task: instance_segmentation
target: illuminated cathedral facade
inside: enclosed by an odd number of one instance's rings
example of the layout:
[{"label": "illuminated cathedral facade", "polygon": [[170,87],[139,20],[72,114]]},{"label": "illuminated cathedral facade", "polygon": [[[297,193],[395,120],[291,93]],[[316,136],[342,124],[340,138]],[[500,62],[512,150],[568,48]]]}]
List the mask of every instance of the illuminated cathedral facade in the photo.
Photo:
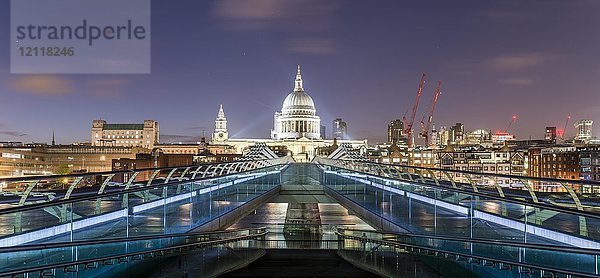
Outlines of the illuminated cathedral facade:
[{"label": "illuminated cathedral facade", "polygon": [[[234,147],[237,153],[243,153],[256,143],[264,143],[268,146],[275,146],[280,147],[284,146],[295,160],[300,162],[312,160],[316,154],[318,148],[325,147],[333,145],[333,140],[323,140],[320,131],[320,118],[316,113],[316,108],[312,97],[305,91],[302,78],[300,65],[298,65],[294,83],[294,88],[292,92],[287,95],[283,102],[282,109],[274,114],[273,128],[271,131],[270,139],[250,139],[228,138],[227,121],[222,104],[220,107],[215,122],[215,128],[212,138],[212,144],[225,145]],[[355,147],[367,147],[367,139],[363,140],[339,140],[338,143],[348,143]]]}]

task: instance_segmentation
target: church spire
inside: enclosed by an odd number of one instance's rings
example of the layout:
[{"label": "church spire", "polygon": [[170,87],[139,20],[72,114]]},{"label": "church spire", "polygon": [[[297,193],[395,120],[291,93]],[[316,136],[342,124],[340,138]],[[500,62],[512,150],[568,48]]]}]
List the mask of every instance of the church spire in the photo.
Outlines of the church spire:
[{"label": "church spire", "polygon": [[223,142],[227,140],[228,139],[227,122],[223,108],[223,106],[221,103],[218,113],[217,117],[215,121],[215,129],[212,135],[212,142]]},{"label": "church spire", "polygon": [[52,146],[55,146],[55,133],[53,129],[52,136]]},{"label": "church spire", "polygon": [[218,113],[218,118],[225,118],[224,109],[223,111],[223,106],[221,103],[220,106]]},{"label": "church spire", "polygon": [[301,73],[301,68],[299,64],[297,67],[297,73],[295,81],[295,86],[294,91],[303,91],[303,83]]}]

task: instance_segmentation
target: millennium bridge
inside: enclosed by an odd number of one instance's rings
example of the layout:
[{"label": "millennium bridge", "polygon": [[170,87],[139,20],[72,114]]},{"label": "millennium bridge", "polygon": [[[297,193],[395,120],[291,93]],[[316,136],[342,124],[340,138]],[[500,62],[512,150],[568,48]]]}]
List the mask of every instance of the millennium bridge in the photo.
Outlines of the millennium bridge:
[{"label": "millennium bridge", "polygon": [[[384,164],[355,160],[316,158],[310,163],[297,163],[288,157],[272,159],[254,159],[225,163],[64,175],[0,178],[0,277],[232,277],[257,275],[286,276],[313,275],[311,269],[325,276],[446,277],[599,277],[600,270],[600,183],[595,182],[537,178]],[[334,257],[349,267],[327,272],[326,264]]]}]

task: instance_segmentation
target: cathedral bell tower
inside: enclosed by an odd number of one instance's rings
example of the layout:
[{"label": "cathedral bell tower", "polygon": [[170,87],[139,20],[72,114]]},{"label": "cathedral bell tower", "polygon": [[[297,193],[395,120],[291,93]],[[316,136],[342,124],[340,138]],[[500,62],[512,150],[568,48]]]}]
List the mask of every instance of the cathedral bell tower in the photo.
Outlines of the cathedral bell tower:
[{"label": "cathedral bell tower", "polygon": [[220,143],[224,142],[228,140],[227,121],[227,120],[224,113],[223,106],[221,103],[217,117],[215,121],[215,129],[212,135],[212,141],[215,142]]}]

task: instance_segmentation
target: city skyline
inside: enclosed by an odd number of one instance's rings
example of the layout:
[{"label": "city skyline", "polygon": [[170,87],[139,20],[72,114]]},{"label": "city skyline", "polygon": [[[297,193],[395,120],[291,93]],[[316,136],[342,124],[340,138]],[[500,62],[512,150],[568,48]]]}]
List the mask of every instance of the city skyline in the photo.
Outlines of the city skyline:
[{"label": "city skyline", "polygon": [[[49,142],[54,130],[58,144],[89,140],[88,130],[93,119],[129,123],[151,118],[161,123],[161,133],[164,138],[194,139],[212,132],[214,119],[221,103],[227,113],[232,137],[269,137],[273,112],[278,110],[284,97],[291,91],[296,65],[302,64],[306,89],[315,100],[323,125],[328,126],[338,117],[348,122],[348,135],[355,139],[368,138],[372,143],[385,141],[387,124],[411,109],[420,74],[426,71],[428,78],[415,123],[419,121],[430,105],[435,84],[439,78],[444,82],[434,121],[437,127],[464,123],[467,130],[481,129],[503,130],[514,114],[520,117],[511,129],[518,139],[543,138],[545,126],[562,127],[567,116],[571,115],[567,137],[575,134],[573,123],[581,119],[599,120],[597,85],[600,75],[600,65],[593,57],[600,44],[598,11],[600,3],[592,1],[538,1],[526,3],[519,1],[467,1],[460,4],[429,1],[407,5],[390,1],[373,8],[358,1],[294,1],[229,0],[199,3],[184,0],[185,6],[153,1],[152,28],[152,73],[147,75],[11,75],[9,69],[8,44],[0,45],[0,95],[0,141]],[[9,2],[0,3],[1,22],[0,37],[7,40],[9,35]],[[194,31],[184,36],[172,30],[191,25]],[[262,4],[261,9],[249,9],[255,4]],[[435,2],[437,9],[429,8]]]}]

